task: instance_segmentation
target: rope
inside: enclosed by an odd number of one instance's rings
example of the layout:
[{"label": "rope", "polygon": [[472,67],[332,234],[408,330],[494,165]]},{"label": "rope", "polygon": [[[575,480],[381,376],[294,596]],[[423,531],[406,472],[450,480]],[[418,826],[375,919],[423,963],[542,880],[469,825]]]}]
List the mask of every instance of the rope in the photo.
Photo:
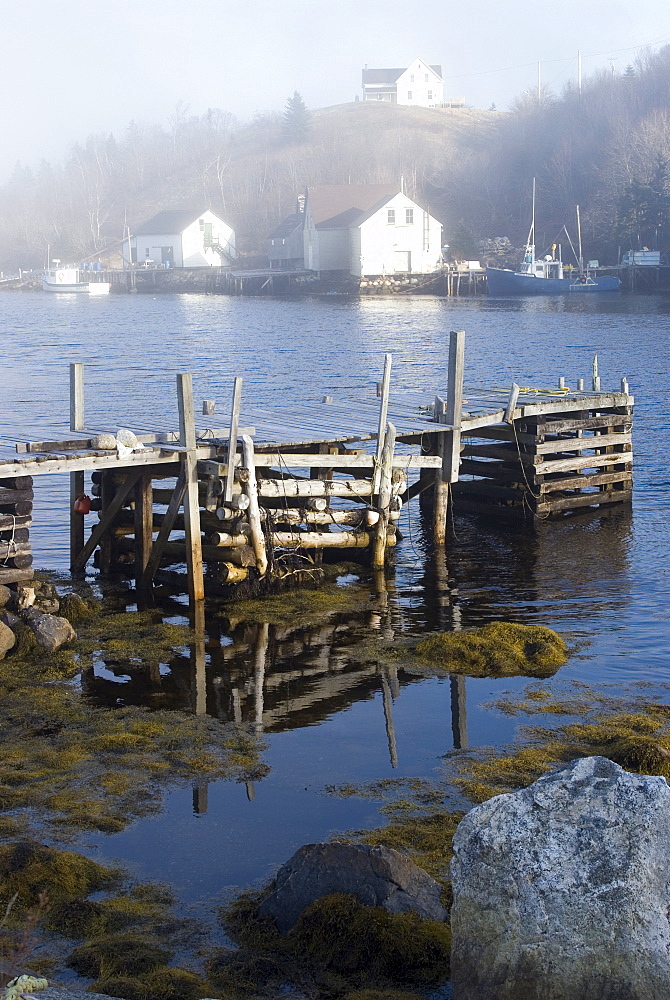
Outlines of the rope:
[{"label": "rope", "polygon": [[531,387],[520,387],[519,392],[522,393],[556,395],[563,395],[572,392],[571,388],[567,387],[561,387],[548,389]]},{"label": "rope", "polygon": [[11,513],[12,521],[11,537],[8,541],[7,553],[1,565],[6,566],[12,554],[12,550],[16,548],[15,536],[16,526],[16,515],[12,514]]}]

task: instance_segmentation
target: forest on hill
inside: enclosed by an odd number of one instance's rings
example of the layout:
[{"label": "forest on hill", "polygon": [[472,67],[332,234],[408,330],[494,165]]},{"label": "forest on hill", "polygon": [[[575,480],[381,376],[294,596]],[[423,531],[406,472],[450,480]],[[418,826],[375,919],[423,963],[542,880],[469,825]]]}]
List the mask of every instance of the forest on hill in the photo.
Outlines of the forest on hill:
[{"label": "forest on hill", "polygon": [[178,105],[167,127],[131,121],[122,136],[90,135],[56,165],[44,161],[34,168],[18,164],[8,182],[0,187],[0,269],[42,267],[48,254],[72,261],[98,253],[163,208],[211,209],[236,228],[238,248],[248,255],[263,254],[268,233],[295,208],[296,197],[308,186],[331,183],[404,183],[406,191],[444,223],[444,237],[455,257],[472,258],[487,253],[500,259],[524,243],[530,222],[532,179],[537,179],[537,247],[543,253],[568,228],[575,239],[575,206],[580,205],[586,254],[614,264],[620,251],[643,246],[667,250],[670,209],[670,46],[640,58],[622,74],[599,73],[557,96],[547,93],[522,95],[510,113],[459,108],[426,109],[360,102],[307,112],[296,93],[283,113],[260,114],[250,123],[239,123],[231,113],[213,108],[201,116],[190,115],[187,107]]}]

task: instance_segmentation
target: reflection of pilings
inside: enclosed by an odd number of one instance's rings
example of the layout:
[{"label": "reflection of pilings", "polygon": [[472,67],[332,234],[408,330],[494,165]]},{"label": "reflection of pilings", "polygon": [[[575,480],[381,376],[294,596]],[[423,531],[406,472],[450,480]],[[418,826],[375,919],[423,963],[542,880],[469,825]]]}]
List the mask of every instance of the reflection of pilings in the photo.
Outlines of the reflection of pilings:
[{"label": "reflection of pilings", "polygon": [[206,711],[206,665],[205,642],[205,614],[204,601],[194,601],[192,607],[192,625],[195,635],[195,640],[193,646],[193,671],[192,676],[193,698],[192,704],[195,715],[204,715]]},{"label": "reflection of pilings", "polygon": [[205,782],[193,784],[193,813],[196,815],[203,815],[207,813],[208,805],[208,784]]},{"label": "reflection of pilings", "polygon": [[462,675],[451,675],[450,680],[451,704],[452,732],[454,749],[464,749],[468,747],[466,703],[466,678]]},{"label": "reflection of pilings", "polygon": [[263,689],[266,664],[266,659],[269,641],[269,623],[261,623],[258,628],[258,633],[254,655],[254,684],[255,706],[255,727],[257,732],[262,731],[263,723],[264,694]]},{"label": "reflection of pilings", "polygon": [[386,670],[382,670],[381,673],[383,702],[384,710],[386,731],[389,749],[390,763],[393,768],[398,767],[398,760],[396,740],[393,722],[392,709],[392,700],[391,685]]},{"label": "reflection of pilings", "polygon": [[245,784],[247,797],[249,801],[254,801],[255,797],[255,789],[253,781],[247,781]]}]

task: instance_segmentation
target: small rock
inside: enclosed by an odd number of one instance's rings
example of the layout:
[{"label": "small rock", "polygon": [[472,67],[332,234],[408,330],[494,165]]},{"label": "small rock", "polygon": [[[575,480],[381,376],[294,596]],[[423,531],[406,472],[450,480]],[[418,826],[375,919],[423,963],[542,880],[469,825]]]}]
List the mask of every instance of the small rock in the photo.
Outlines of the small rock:
[{"label": "small rock", "polygon": [[36,599],[34,607],[40,611],[47,614],[56,614],[60,608],[60,603],[57,598],[43,597],[40,594]]},{"label": "small rock", "polygon": [[22,613],[22,618],[29,626],[36,638],[38,645],[50,653],[55,652],[68,642],[76,638],[76,634],[70,623],[65,618],[43,613],[31,607]]},{"label": "small rock", "polygon": [[0,607],[4,607],[9,601],[12,596],[12,591],[7,587],[3,585],[0,585]]},{"label": "small rock", "polygon": [[101,433],[101,434],[93,438],[91,442],[92,448],[96,450],[115,450],[117,446],[116,436],[112,433]]},{"label": "small rock", "polygon": [[316,843],[301,847],[278,871],[274,889],[260,904],[258,913],[273,917],[281,933],[285,933],[293,926],[303,910],[318,898],[335,893],[354,894],[363,905],[381,906],[391,913],[413,911],[423,918],[445,921],[447,913],[441,902],[439,884],[401,852],[379,846],[357,845],[337,843]]},{"label": "small rock", "polygon": [[0,615],[0,622],[8,627],[12,630],[16,623],[21,620],[16,615],[9,611],[5,609]]},{"label": "small rock", "polygon": [[18,585],[15,591],[12,591],[9,606],[10,610],[14,612],[20,612],[30,607],[34,604],[36,595],[34,586]]},{"label": "small rock", "polygon": [[7,625],[1,622],[0,623],[0,660],[4,658],[7,652],[15,645],[16,637],[11,628]]},{"label": "small rock", "polygon": [[497,796],[468,812],[453,838],[452,978],[454,1000],[596,1000],[666,1000],[670,994],[670,873],[670,788],[663,777],[629,773],[605,757],[579,759],[517,793]]}]

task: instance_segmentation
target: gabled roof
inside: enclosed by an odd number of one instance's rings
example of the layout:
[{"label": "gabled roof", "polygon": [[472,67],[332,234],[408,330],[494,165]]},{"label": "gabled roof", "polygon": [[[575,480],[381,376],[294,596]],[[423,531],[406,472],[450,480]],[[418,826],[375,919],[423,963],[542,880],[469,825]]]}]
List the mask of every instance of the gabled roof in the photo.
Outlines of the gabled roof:
[{"label": "gabled roof", "polygon": [[[371,86],[390,87],[394,86],[401,75],[406,72],[409,67],[403,68],[384,68],[364,69],[362,72],[362,82],[363,86]],[[425,63],[441,80],[442,78],[442,69],[441,65],[432,65]]]},{"label": "gabled roof", "polygon": [[135,235],[174,234],[180,234],[197,219],[202,218],[204,211],[192,210],[163,210],[135,230]]},{"label": "gabled roof", "polygon": [[398,185],[323,185],[307,189],[307,200],[317,229],[346,228],[378,203],[398,193]]},{"label": "gabled roof", "polygon": [[294,233],[297,229],[302,227],[304,220],[304,213],[297,212],[287,217],[269,234],[268,239],[284,238]]}]

